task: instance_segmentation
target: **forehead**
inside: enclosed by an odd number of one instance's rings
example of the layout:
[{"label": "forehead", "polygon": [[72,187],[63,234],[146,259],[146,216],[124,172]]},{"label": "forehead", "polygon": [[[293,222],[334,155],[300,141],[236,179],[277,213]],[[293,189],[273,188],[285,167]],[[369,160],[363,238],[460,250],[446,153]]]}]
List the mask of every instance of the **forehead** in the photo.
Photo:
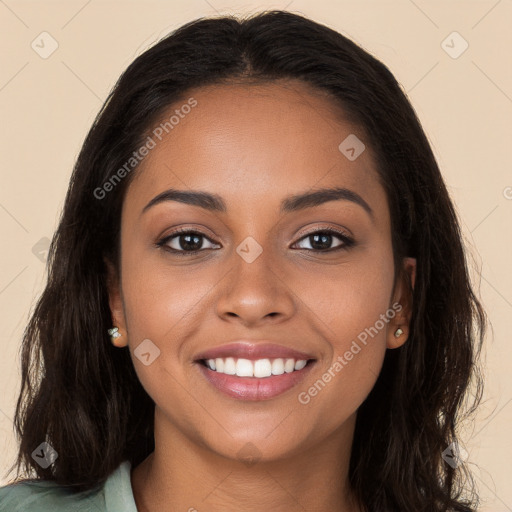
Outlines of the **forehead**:
[{"label": "forehead", "polygon": [[[365,137],[361,128],[346,119],[340,107],[328,96],[306,84],[294,81],[280,83],[215,85],[193,89],[187,93],[182,101],[174,103],[148,131],[154,145],[137,169],[124,202],[141,208],[155,195],[169,188],[194,189],[210,191],[225,197],[229,208],[235,209],[250,202],[259,203],[279,202],[283,196],[291,193],[332,186],[346,187],[362,195],[374,196],[374,201],[382,201],[383,191],[378,181],[371,150],[367,142],[365,149],[355,160],[350,160],[339,147],[347,139],[365,144]],[[194,108],[183,107],[194,103]]]}]

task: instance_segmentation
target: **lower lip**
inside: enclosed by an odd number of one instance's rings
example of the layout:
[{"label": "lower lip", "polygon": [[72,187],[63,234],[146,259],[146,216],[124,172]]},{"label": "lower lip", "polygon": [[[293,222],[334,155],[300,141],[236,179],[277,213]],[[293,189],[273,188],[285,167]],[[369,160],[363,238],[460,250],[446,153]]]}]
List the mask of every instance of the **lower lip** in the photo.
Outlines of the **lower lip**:
[{"label": "lower lip", "polygon": [[315,362],[311,361],[302,369],[280,375],[275,375],[263,378],[247,377],[239,377],[217,372],[210,369],[201,363],[197,363],[202,373],[208,381],[220,391],[231,397],[243,400],[267,400],[275,397],[285,392],[293,387],[303,380],[308,374]]}]

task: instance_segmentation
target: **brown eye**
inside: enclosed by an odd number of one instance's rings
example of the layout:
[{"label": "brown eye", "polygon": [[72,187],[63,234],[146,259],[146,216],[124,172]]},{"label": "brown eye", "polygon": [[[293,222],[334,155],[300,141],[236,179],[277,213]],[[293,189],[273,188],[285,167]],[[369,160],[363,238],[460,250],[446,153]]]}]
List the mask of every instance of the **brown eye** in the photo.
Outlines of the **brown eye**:
[{"label": "brown eye", "polygon": [[165,237],[157,243],[157,246],[161,247],[170,252],[186,254],[194,254],[205,249],[211,249],[214,247],[204,247],[204,240],[207,240],[211,244],[216,245],[206,235],[198,231],[186,230],[178,230]]},{"label": "brown eye", "polygon": [[[347,249],[354,245],[354,240],[343,233],[332,229],[323,229],[308,234],[301,238],[301,240],[309,242],[309,247],[303,247],[303,249],[310,250],[317,252],[329,252],[342,249]],[[335,239],[342,241],[333,247],[331,245]]]}]

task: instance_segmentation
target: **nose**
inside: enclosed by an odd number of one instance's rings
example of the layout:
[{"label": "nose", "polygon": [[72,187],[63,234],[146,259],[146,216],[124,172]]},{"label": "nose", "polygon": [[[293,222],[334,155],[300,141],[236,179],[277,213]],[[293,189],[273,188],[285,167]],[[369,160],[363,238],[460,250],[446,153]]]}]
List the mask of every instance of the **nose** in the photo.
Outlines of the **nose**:
[{"label": "nose", "polygon": [[264,250],[254,261],[249,262],[242,258],[238,253],[234,253],[232,269],[227,274],[219,291],[219,295],[216,306],[218,316],[224,320],[237,321],[247,326],[252,326],[262,322],[282,322],[291,317],[296,309],[294,295],[291,288],[290,276],[285,276],[282,267],[275,264],[275,258],[271,258],[269,252]]}]

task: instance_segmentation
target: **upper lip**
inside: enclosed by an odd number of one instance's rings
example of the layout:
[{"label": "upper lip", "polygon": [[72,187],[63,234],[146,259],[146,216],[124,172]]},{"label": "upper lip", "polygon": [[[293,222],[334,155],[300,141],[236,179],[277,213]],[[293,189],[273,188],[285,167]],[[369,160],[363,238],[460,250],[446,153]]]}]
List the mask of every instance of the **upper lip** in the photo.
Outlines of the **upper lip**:
[{"label": "upper lip", "polygon": [[289,347],[265,341],[254,342],[241,340],[229,343],[203,351],[195,356],[196,361],[228,357],[239,358],[243,358],[253,360],[268,358],[291,358],[297,360],[304,360],[315,359],[312,355],[293,349]]}]

